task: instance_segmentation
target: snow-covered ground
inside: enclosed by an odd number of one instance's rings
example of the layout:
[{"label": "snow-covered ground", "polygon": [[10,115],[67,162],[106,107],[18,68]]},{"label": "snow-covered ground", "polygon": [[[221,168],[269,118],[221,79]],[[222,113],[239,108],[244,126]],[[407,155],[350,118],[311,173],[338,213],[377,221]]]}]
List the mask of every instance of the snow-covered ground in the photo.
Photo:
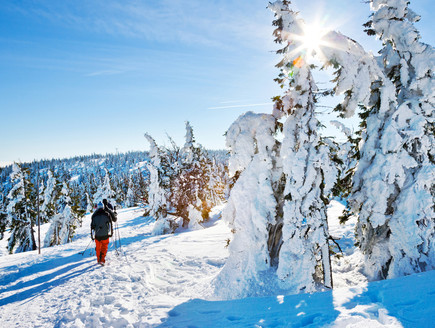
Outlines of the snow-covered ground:
[{"label": "snow-covered ground", "polygon": [[[92,244],[82,257],[81,253],[89,243],[89,215],[85,218],[74,242],[66,245],[42,249],[41,256],[34,252],[0,256],[0,327],[353,327],[434,327],[435,317],[435,271],[386,281],[368,283],[361,273],[360,254],[353,249],[352,220],[345,228],[337,223],[336,219],[343,205],[333,201],[330,210],[330,228],[334,237],[340,237],[339,243],[343,251],[343,257],[333,260],[335,290],[318,293],[299,295],[274,295],[269,297],[234,300],[217,300],[213,293],[213,280],[225,262],[228,255],[225,246],[231,232],[219,218],[219,210],[215,212],[214,218],[204,229],[180,232],[172,235],[151,236],[153,220],[141,216],[144,210],[133,208],[120,210],[118,224],[122,242],[123,255],[117,257],[112,241],[109,250],[106,267],[97,266]],[[5,241],[0,241],[0,247],[5,247]]]}]

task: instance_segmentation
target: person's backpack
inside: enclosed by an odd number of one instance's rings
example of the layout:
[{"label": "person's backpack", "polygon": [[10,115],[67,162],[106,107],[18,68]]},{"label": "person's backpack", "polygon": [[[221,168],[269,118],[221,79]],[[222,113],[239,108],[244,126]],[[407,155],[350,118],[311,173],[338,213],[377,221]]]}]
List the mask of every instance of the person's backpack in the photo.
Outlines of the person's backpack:
[{"label": "person's backpack", "polygon": [[112,223],[109,216],[105,211],[104,214],[102,213],[94,217],[93,219],[95,234],[95,238],[97,239],[111,237],[112,235],[113,228],[112,227]]}]

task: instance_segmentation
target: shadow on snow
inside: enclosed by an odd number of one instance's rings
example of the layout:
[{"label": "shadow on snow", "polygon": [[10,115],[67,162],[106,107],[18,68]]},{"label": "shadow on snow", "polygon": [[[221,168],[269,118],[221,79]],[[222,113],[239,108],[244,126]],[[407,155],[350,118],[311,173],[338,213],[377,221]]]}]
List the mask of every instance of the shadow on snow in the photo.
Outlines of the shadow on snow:
[{"label": "shadow on snow", "polygon": [[332,292],[317,293],[315,297],[307,294],[274,297],[254,298],[249,298],[225,301],[208,301],[197,299],[191,300],[179,305],[167,313],[169,318],[163,320],[162,324],[158,326],[159,328],[196,327],[269,327],[320,327],[328,324],[334,322],[340,312],[335,310],[333,304]]},{"label": "shadow on snow", "polygon": [[[335,304],[340,298],[340,294],[347,291],[341,289],[311,294],[303,294],[284,296],[257,298],[249,298],[225,301],[208,301],[197,299],[191,300],[177,306],[168,312],[168,316],[158,328],[197,327],[321,327],[329,325],[339,319],[340,312],[344,311],[344,323],[348,320],[355,323],[364,318],[377,321],[382,325],[392,326],[399,322],[404,328],[421,327],[432,327],[435,320],[435,270],[395,279],[373,282],[342,304]],[[348,291],[355,290],[351,286]],[[336,292],[338,299],[334,300]]]},{"label": "shadow on snow", "polygon": [[[51,289],[66,283],[71,279],[81,275],[95,268],[95,263],[94,258],[87,258],[91,255],[95,256],[94,244],[90,243],[83,257],[80,251],[69,256],[53,255],[48,255],[39,262],[34,264],[30,263],[25,268],[21,265],[11,265],[2,269],[3,272],[11,272],[0,277],[0,290],[2,294],[17,291],[17,292],[6,297],[0,298],[0,306],[19,301],[24,301],[45,293]],[[150,224],[155,219],[140,216],[122,223],[119,228],[133,226],[139,229],[146,225]],[[153,236],[149,233],[144,233],[126,238],[121,238],[122,246],[127,246],[131,244]],[[74,249],[59,248],[59,253],[63,252],[69,252]],[[34,279],[26,280],[25,277],[29,277],[33,275],[37,275]],[[113,246],[113,239],[111,243]],[[19,290],[27,289],[23,291]],[[82,268],[78,267],[85,266]]]},{"label": "shadow on snow", "polygon": [[[26,288],[28,289],[11,295],[4,298],[0,299],[0,306],[14,302],[26,300],[44,293],[69,281],[69,280],[86,272],[93,269],[94,261],[88,260],[83,260],[82,256],[78,254],[76,254],[66,257],[61,257],[51,258],[46,261],[29,266],[23,269],[17,266],[18,272],[5,276],[0,279],[0,285],[5,285],[12,282],[12,285],[8,287],[2,288],[2,294]],[[31,280],[23,281],[13,284],[17,280],[27,276],[29,276],[58,268],[59,266],[60,268],[47,274],[40,275]],[[78,270],[76,269],[81,266],[86,266]],[[93,265],[89,265],[91,261]]]},{"label": "shadow on snow", "polygon": [[351,300],[343,304],[344,308],[351,310],[357,307],[365,309],[365,315],[381,322],[388,320],[388,315],[396,318],[404,328],[411,328],[415,327],[424,328],[434,327],[435,317],[435,270],[398,278],[372,282],[359,294],[354,296]]}]

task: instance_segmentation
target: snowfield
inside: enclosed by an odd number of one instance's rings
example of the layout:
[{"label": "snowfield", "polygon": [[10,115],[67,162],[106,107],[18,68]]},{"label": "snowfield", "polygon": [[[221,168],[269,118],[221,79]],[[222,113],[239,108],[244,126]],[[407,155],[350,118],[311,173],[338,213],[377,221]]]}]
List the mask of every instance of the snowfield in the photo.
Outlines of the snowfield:
[{"label": "snowfield", "polygon": [[[268,297],[233,300],[218,300],[214,293],[213,281],[228,257],[226,241],[230,236],[229,228],[219,219],[221,209],[217,208],[210,223],[199,230],[178,232],[172,235],[152,236],[153,219],[142,216],[143,210],[139,208],[121,209],[118,215],[119,230],[122,240],[122,254],[117,256],[111,240],[105,268],[97,265],[92,243],[82,257],[81,253],[90,242],[89,228],[90,216],[84,217],[83,226],[78,230],[74,243],[42,249],[42,255],[32,252],[0,256],[0,327],[366,327],[433,327],[435,320],[435,271],[428,272],[391,280],[369,283],[361,273],[360,253],[353,251],[353,232],[354,220],[344,227],[339,225],[336,219],[343,205],[333,200],[329,209],[331,235],[341,238],[339,242],[344,256],[333,260],[334,282],[336,288],[332,291],[298,295],[273,295]],[[2,240],[0,246],[5,248],[6,240]]]}]

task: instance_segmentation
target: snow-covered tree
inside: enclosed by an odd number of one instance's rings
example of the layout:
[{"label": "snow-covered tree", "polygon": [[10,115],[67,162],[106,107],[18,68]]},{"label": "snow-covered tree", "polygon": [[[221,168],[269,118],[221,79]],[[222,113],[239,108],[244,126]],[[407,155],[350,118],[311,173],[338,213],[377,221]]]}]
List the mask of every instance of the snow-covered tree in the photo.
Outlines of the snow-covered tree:
[{"label": "snow-covered tree", "polygon": [[133,179],[134,189],[134,194],[135,204],[137,205],[146,206],[144,205],[148,203],[148,195],[149,177],[146,172],[143,173],[139,171],[137,171],[132,175]]},{"label": "snow-covered tree", "polygon": [[151,161],[147,163],[147,167],[150,173],[150,181],[148,195],[149,215],[155,218],[156,222],[153,229],[153,234],[164,234],[173,232],[176,227],[173,221],[167,215],[168,210],[167,207],[167,188],[168,180],[164,175],[164,171],[162,168],[162,153],[155,141],[149,134],[145,134],[145,137],[150,144],[150,149],[149,153]]},{"label": "snow-covered tree", "polygon": [[130,176],[128,182],[128,188],[125,201],[125,206],[128,207],[132,207],[137,205],[137,201],[136,196],[135,187],[132,176]]},{"label": "snow-covered tree", "polygon": [[[207,153],[202,147],[195,142],[193,133],[193,129],[189,122],[186,122],[185,146],[180,151],[179,171],[174,180],[174,187],[172,191],[171,201],[176,210],[176,215],[183,218],[183,226],[187,227],[192,218],[195,221],[199,220],[198,224],[208,219],[210,210],[213,205],[207,197],[211,192],[208,188],[209,186],[211,162]],[[188,207],[194,207],[202,216],[193,215],[192,217],[188,214],[195,212]]]},{"label": "snow-covered tree", "polygon": [[78,181],[73,181],[68,184],[69,187],[70,205],[73,213],[77,216],[79,224],[81,225],[81,219],[85,214],[86,212],[85,207],[83,204],[84,193],[82,187],[76,182]]},{"label": "snow-covered tree", "polygon": [[227,167],[221,163],[217,162],[217,161],[213,156],[210,162],[206,165],[208,165],[207,171],[209,172],[209,179],[207,189],[208,189],[207,200],[210,204],[217,205],[221,204],[225,197],[225,189],[228,183],[228,178]]},{"label": "snow-covered tree", "polygon": [[412,24],[420,18],[408,7],[408,0],[378,0],[370,2],[375,13],[366,25],[368,34],[377,34],[384,44],[380,57],[376,58],[366,52],[354,41],[336,32],[325,33],[320,49],[326,65],[336,67],[335,94],[344,94],[344,100],[337,108],[343,117],[351,117],[359,106],[363,108],[361,141],[358,150],[360,159],[353,178],[353,189],[349,202],[352,211],[359,214],[357,229],[358,243],[366,257],[365,271],[371,279],[393,277],[434,268],[434,150],[434,85],[433,80],[434,48],[419,41],[420,35]]},{"label": "snow-covered tree", "polygon": [[44,222],[49,221],[56,213],[56,202],[60,191],[61,185],[57,178],[53,174],[52,170],[49,170],[47,174],[47,180],[42,195],[41,193],[42,199],[42,204],[40,208],[40,215]]},{"label": "snow-covered tree", "polygon": [[63,182],[56,204],[56,214],[50,219],[51,223],[46,235],[44,242],[44,246],[50,246],[64,244],[72,241],[76,229],[81,223],[81,219],[84,213],[77,205],[77,203],[72,201],[70,188],[66,182]]},{"label": "snow-covered tree", "polygon": [[385,75],[395,87],[385,90],[387,78],[372,86],[372,100],[370,104],[364,137],[364,143],[361,148],[361,159],[354,177],[354,193],[351,199],[352,206],[359,214],[357,233],[359,245],[366,257],[366,271],[371,279],[390,278],[435,268],[435,174],[434,107],[435,103],[433,67],[435,67],[435,53],[433,47],[419,42],[420,36],[413,23],[420,19],[408,6],[409,1],[401,0],[378,0],[370,2],[374,13],[367,25],[369,34],[376,34],[383,42],[380,60]]},{"label": "snow-covered tree", "polygon": [[286,46],[277,52],[284,55],[278,66],[281,70],[277,82],[287,90],[283,96],[274,97],[275,105],[272,115],[247,113],[236,120],[227,132],[227,144],[231,151],[229,166],[230,174],[237,177],[222,217],[233,226],[234,237],[229,246],[230,256],[216,282],[221,288],[223,283],[226,297],[239,297],[280,289],[295,293],[312,292],[323,287],[332,287],[332,280],[329,256],[329,237],[326,213],[329,193],[336,179],[336,171],[330,160],[329,148],[318,135],[319,123],[315,116],[316,96],[317,89],[307,61],[307,54],[302,39],[304,24],[289,7],[289,1],[277,1],[269,5],[275,14],[275,41]]},{"label": "snow-covered tree", "polygon": [[332,276],[329,257],[329,236],[326,213],[329,192],[334,183],[336,172],[330,161],[329,148],[321,142],[317,131],[320,124],[315,116],[316,96],[317,89],[307,61],[307,54],[303,50],[303,41],[293,36],[302,34],[303,23],[285,3],[279,1],[269,6],[275,13],[274,25],[278,27],[274,33],[277,42],[286,46],[281,51],[284,57],[278,65],[281,69],[281,76],[287,78],[277,81],[282,85],[288,81],[288,90],[283,97],[276,97],[274,114],[285,117],[283,128],[283,139],[280,152],[285,179],[284,200],[281,241],[274,240],[273,254],[279,254],[277,273],[282,287],[296,292],[314,292],[320,284],[332,288]]},{"label": "snow-covered tree", "polygon": [[228,222],[234,233],[234,237],[229,246],[230,255],[224,267],[216,280],[216,292],[224,297],[241,297],[256,294],[261,294],[277,286],[271,281],[267,281],[268,273],[274,274],[271,268],[271,258],[268,245],[269,231],[277,222],[277,216],[279,189],[281,174],[280,164],[277,152],[278,143],[274,137],[277,127],[277,119],[271,115],[248,112],[240,117],[231,125],[226,134],[226,143],[230,150],[229,171],[230,176],[239,176],[233,187],[227,204],[223,212],[223,219]]},{"label": "snow-covered tree", "polygon": [[330,123],[342,131],[347,136],[347,141],[341,142],[337,142],[329,138],[323,138],[323,141],[329,146],[332,159],[336,166],[338,171],[337,176],[337,180],[333,188],[333,196],[342,198],[343,199],[347,199],[352,190],[352,180],[359,158],[359,150],[358,145],[361,139],[359,136],[360,135],[360,131],[354,134],[350,129],[346,127],[340,122],[333,120]]},{"label": "snow-covered tree", "polygon": [[[226,176],[219,171],[220,167],[216,165],[216,172],[214,176],[214,185],[210,183],[213,167],[213,163],[209,154],[202,146],[195,141],[192,125],[186,121],[185,145],[181,148],[169,137],[171,147],[158,147],[154,139],[147,134],[145,136],[150,143],[150,154],[151,160],[148,164],[148,169],[150,173],[149,200],[150,215],[157,219],[154,231],[156,233],[171,233],[180,225],[187,227],[198,226],[203,222],[208,220],[211,208],[217,204],[216,200],[219,195],[224,195],[209,188],[218,185],[219,176]],[[181,217],[182,223],[178,222]]]},{"label": "snow-covered tree", "polygon": [[86,194],[86,213],[92,213],[94,208],[93,203],[88,192],[84,193]]},{"label": "snow-covered tree", "polygon": [[15,250],[17,253],[36,249],[33,226],[35,222],[35,209],[34,205],[36,202],[36,194],[33,183],[31,182],[29,169],[19,164],[13,163],[12,172],[10,176],[13,186],[7,196],[8,200],[7,212],[8,218],[8,224],[11,230],[11,234],[8,241],[8,249],[11,254]]},{"label": "snow-covered tree", "polygon": [[0,239],[1,241],[4,237],[4,233],[6,230],[8,221],[7,208],[6,199],[5,195],[1,192],[0,193]]},{"label": "snow-covered tree", "polygon": [[105,171],[104,179],[102,183],[98,188],[96,192],[93,196],[93,200],[95,204],[96,203],[102,202],[103,199],[107,199],[110,204],[115,205],[116,203],[115,199],[116,197],[115,191],[112,189],[111,182],[110,174],[107,169],[103,170]]}]

